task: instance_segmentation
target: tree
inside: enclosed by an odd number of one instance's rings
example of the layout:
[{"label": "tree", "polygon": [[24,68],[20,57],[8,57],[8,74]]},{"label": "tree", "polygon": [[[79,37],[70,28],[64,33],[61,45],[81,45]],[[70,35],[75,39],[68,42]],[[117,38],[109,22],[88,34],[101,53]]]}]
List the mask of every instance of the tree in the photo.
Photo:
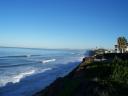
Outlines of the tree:
[{"label": "tree", "polygon": [[118,46],[120,53],[124,53],[127,46],[127,39],[124,37],[118,37],[118,41],[117,39],[118,43]]}]

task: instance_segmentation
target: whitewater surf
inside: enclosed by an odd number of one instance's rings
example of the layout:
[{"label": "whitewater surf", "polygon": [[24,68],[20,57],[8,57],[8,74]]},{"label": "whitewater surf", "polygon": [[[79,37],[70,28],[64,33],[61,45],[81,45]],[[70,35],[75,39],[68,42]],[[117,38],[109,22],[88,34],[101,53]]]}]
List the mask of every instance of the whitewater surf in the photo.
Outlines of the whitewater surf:
[{"label": "whitewater surf", "polygon": [[83,50],[43,50],[31,49],[13,48],[0,48],[0,96],[30,96],[35,93],[39,91],[47,86],[59,77],[62,77],[66,75],[74,69],[79,63],[87,51]]}]

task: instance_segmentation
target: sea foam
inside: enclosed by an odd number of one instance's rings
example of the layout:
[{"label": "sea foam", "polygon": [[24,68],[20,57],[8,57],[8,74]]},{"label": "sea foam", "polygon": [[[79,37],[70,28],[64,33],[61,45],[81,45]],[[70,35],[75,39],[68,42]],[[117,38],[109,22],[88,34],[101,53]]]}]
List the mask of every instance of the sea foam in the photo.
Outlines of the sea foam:
[{"label": "sea foam", "polygon": [[42,62],[43,64],[51,62],[55,62],[57,60],[55,59],[51,59],[47,60],[43,60]]},{"label": "sea foam", "polygon": [[35,70],[30,70],[32,71],[25,72],[13,77],[14,79],[13,83],[17,83],[20,82],[21,79],[27,76],[29,76],[35,73]]}]

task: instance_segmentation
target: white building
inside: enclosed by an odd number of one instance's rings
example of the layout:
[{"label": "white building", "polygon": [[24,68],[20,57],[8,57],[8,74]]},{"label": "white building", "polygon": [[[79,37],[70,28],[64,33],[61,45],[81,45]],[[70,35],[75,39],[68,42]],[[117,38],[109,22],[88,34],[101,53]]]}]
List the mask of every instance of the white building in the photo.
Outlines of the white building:
[{"label": "white building", "polygon": [[115,53],[120,53],[118,46],[119,45],[115,45]]},{"label": "white building", "polygon": [[128,44],[127,42],[127,47],[125,51],[128,52]]},{"label": "white building", "polygon": [[[120,53],[118,45],[115,45],[115,53]],[[128,44],[127,42],[127,46],[124,52],[128,52]]]}]

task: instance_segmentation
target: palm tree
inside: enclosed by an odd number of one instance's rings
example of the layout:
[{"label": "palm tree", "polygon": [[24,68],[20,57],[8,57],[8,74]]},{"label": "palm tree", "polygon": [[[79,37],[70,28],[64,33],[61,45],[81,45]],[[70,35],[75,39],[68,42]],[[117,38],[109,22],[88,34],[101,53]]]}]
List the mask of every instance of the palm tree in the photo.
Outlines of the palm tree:
[{"label": "palm tree", "polygon": [[118,46],[120,53],[124,53],[127,46],[127,39],[124,37],[118,37],[118,41],[117,39],[118,43]]}]

